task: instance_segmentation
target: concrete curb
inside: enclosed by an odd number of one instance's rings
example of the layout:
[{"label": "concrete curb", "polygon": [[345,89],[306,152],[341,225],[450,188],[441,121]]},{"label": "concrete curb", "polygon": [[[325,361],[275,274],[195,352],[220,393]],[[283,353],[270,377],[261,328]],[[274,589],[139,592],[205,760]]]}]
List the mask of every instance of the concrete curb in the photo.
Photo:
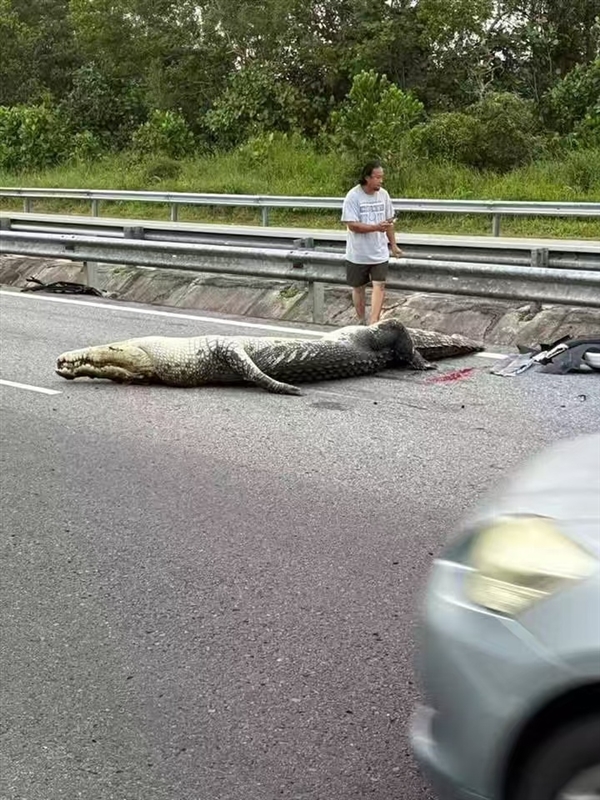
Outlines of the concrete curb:
[{"label": "concrete curb", "polygon": [[[184,271],[152,269],[124,266],[98,265],[98,287],[112,299],[282,321],[312,323],[312,313],[308,289],[304,283],[232,277]],[[562,306],[542,306],[536,302],[527,303],[420,293],[405,293],[388,291],[384,307],[384,316],[396,316],[407,325],[451,333],[459,333],[489,345],[531,346],[541,342],[551,342],[567,334],[574,337],[598,335],[600,331],[600,309]],[[35,277],[46,283],[60,280],[84,282],[82,265],[68,261],[4,255],[0,257],[0,285],[20,288],[26,286],[28,277]],[[325,286],[325,324],[337,327],[355,322],[350,291],[344,287]]]}]

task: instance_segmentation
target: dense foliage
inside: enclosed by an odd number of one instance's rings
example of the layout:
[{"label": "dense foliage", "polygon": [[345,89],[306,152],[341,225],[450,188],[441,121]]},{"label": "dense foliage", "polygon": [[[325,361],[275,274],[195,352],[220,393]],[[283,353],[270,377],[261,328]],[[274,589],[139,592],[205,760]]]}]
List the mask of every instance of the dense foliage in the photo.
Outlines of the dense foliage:
[{"label": "dense foliage", "polygon": [[395,165],[409,157],[506,172],[544,155],[600,148],[600,0],[259,0],[9,0],[0,0],[0,36],[4,49],[0,64],[0,169],[19,170],[97,158],[103,153],[124,151],[174,159],[249,146],[256,149],[261,138],[279,132],[311,142],[318,152],[342,152],[357,160],[374,154]]}]

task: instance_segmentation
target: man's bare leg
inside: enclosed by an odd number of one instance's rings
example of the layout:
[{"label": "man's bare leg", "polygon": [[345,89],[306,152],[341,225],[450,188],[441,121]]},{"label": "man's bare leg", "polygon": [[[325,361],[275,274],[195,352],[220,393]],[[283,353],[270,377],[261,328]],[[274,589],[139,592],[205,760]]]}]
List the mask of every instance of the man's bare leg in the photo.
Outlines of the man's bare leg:
[{"label": "man's bare leg", "polygon": [[352,292],[353,303],[355,310],[360,322],[365,323],[366,307],[366,289],[365,285],[360,287],[353,287]]},{"label": "man's bare leg", "polygon": [[385,294],[385,282],[377,282],[373,281],[372,286],[371,309],[370,324],[374,324],[379,321],[383,305]]}]

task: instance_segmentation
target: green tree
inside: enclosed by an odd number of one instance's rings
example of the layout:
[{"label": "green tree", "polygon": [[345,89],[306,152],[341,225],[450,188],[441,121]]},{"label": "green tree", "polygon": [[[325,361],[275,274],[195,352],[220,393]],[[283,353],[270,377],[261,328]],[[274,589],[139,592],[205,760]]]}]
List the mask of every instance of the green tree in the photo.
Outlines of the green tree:
[{"label": "green tree", "polygon": [[68,157],[71,140],[68,123],[60,113],[46,104],[35,106],[16,105],[11,107],[0,107],[0,168],[17,171],[21,170],[43,168],[59,163]]},{"label": "green tree", "polygon": [[481,140],[481,127],[479,122],[473,115],[462,112],[442,112],[434,115],[428,122],[418,124],[411,132],[409,140],[410,148],[419,156],[434,160],[447,161],[473,166],[481,163],[479,144]]},{"label": "green tree", "polygon": [[[66,110],[79,135],[88,132],[94,139],[80,137],[83,150],[102,139],[124,147],[152,109],[182,116],[198,141],[203,133],[228,146],[261,131],[301,131],[304,136],[319,137],[333,110],[343,131],[342,116],[352,128],[349,96],[357,76],[371,72],[387,78],[386,96],[378,96],[378,121],[372,124],[364,147],[390,152],[405,135],[407,112],[418,101],[431,113],[442,111],[458,113],[496,93],[514,95],[537,103],[547,124],[563,134],[594,129],[593,81],[586,70],[598,56],[600,44],[600,0],[0,0],[0,36],[4,46],[0,63],[0,101],[6,105],[30,103],[35,105],[48,96]],[[428,134],[430,147],[444,126],[455,135],[453,150],[462,149],[469,122],[455,118],[438,120]]]},{"label": "green tree", "polygon": [[578,64],[586,64],[597,58],[600,50],[600,0],[500,0],[496,17],[491,22],[487,39],[487,51],[496,72],[496,88],[502,87],[539,102],[547,91],[559,80],[564,77]]},{"label": "green tree", "polygon": [[356,74],[371,69],[387,75],[390,81],[405,89],[416,86],[426,69],[427,56],[420,44],[415,30],[418,24],[413,3],[401,0],[266,0],[215,0],[208,4],[205,19],[231,50],[239,69],[251,63],[276,64],[278,75],[308,99],[310,103],[304,123],[305,131],[316,132],[335,105],[343,101]]},{"label": "green tree", "polygon": [[0,38],[2,50],[0,58],[0,104],[11,105],[30,102],[37,103],[46,95],[61,96],[68,88],[72,71],[80,63],[68,14],[68,0],[0,0]]},{"label": "green tree", "polygon": [[205,124],[220,147],[232,147],[263,132],[277,131],[286,132],[300,128],[304,111],[307,105],[306,101],[297,91],[278,75],[275,66],[252,63],[232,75],[225,91],[215,102],[205,118]]},{"label": "green tree", "polygon": [[427,69],[418,86],[419,94],[430,109],[454,110],[458,107],[463,107],[481,98],[494,82],[494,70],[486,46],[489,25],[494,6],[493,0],[420,0],[416,9],[418,24],[417,33],[423,50],[427,52]]},{"label": "green tree", "polygon": [[106,74],[94,63],[90,63],[75,72],[71,89],[60,105],[74,131],[87,131],[91,133],[107,147],[121,148],[127,145],[133,132],[146,118],[147,112],[142,89],[131,79],[124,79]]},{"label": "green tree", "polygon": [[3,51],[0,60],[0,105],[10,105],[27,101],[36,82],[27,78],[28,74],[25,67],[34,48],[34,39],[33,32],[19,17],[13,8],[10,0],[0,0],[0,40],[3,44]]},{"label": "green tree", "polygon": [[385,77],[371,70],[356,75],[346,101],[338,111],[333,112],[331,122],[335,144],[348,152],[361,157],[380,157],[391,163],[401,152],[404,140],[409,130],[424,117],[424,105],[410,93],[405,93]]},{"label": "green tree", "polygon": [[427,122],[419,125],[411,131],[409,142],[416,154],[427,158],[451,161],[483,169],[490,169],[500,172],[508,171],[530,160],[533,156],[539,143],[537,120],[532,103],[510,93],[490,93],[462,112],[448,112],[435,115]]},{"label": "green tree", "polygon": [[199,130],[203,115],[222,90],[223,84],[234,65],[234,53],[211,10],[214,3],[188,0],[84,0],[71,0],[71,16],[78,43],[87,61],[102,65],[102,72],[126,86],[134,85],[143,88],[147,107],[182,113],[189,124]]},{"label": "green tree", "polygon": [[578,65],[548,92],[544,99],[544,103],[547,121],[554,129],[563,134],[571,132],[575,126],[588,116],[595,117],[595,110],[600,102],[600,58],[587,65]]},{"label": "green tree", "polygon": [[132,142],[134,149],[143,154],[161,155],[176,159],[191,155],[195,145],[194,137],[185,120],[182,116],[171,111],[154,110],[148,120],[135,131]]},{"label": "green tree", "polygon": [[466,110],[478,123],[476,144],[477,154],[475,165],[484,168],[488,168],[501,172],[508,171],[530,160],[533,156],[538,143],[537,130],[538,123],[533,103],[510,93],[491,93]]}]

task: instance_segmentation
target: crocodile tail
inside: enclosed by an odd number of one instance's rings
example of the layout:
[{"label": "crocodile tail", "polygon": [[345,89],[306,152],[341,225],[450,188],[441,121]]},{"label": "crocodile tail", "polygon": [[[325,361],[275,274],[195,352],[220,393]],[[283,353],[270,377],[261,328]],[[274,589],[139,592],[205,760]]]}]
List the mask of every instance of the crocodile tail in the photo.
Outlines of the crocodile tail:
[{"label": "crocodile tail", "polygon": [[446,334],[434,331],[412,328],[407,328],[415,348],[425,359],[436,360],[465,355],[481,351],[485,348],[481,343],[459,334]]}]

